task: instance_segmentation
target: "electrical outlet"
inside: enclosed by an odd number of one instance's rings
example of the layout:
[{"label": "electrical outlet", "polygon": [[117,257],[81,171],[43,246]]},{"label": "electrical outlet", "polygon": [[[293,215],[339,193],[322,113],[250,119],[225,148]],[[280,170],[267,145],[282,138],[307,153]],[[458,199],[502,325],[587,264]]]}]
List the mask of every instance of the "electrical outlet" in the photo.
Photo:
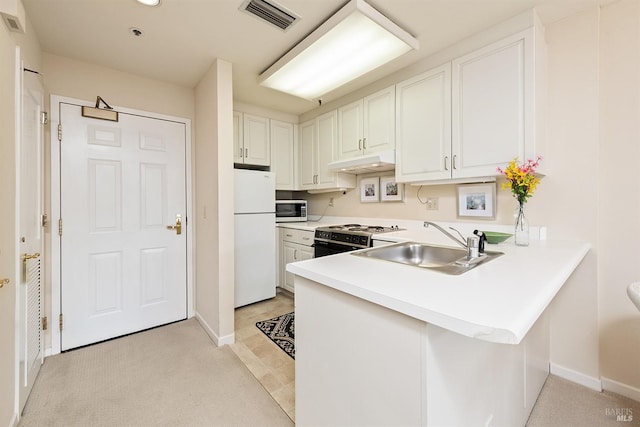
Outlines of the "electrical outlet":
[{"label": "electrical outlet", "polygon": [[426,203],[426,209],[429,210],[438,210],[438,198],[434,197],[429,197],[431,198],[427,198]]},{"label": "electrical outlet", "polygon": [[329,201],[329,206],[333,207],[334,205],[334,199],[332,196]]}]

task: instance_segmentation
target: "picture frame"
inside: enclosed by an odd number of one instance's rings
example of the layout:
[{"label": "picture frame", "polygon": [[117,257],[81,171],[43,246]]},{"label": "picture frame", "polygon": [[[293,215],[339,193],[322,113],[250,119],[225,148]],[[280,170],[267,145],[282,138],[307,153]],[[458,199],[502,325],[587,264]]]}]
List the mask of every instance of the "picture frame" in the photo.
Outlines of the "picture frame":
[{"label": "picture frame", "polygon": [[457,201],[459,217],[468,217],[490,219],[495,218],[496,206],[496,182],[489,183],[466,185],[457,185],[458,195]]},{"label": "picture frame", "polygon": [[360,201],[363,203],[379,202],[379,177],[370,177],[368,178],[362,178],[360,181]]},{"label": "picture frame", "polygon": [[394,176],[380,177],[380,200],[383,202],[400,202],[404,201],[404,184],[396,182]]}]

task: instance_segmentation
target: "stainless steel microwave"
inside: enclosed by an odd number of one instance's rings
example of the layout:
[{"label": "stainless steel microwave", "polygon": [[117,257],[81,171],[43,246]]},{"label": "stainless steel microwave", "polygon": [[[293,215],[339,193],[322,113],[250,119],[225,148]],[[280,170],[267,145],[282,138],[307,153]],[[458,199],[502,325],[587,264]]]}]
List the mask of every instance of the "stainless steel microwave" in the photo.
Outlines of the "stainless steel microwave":
[{"label": "stainless steel microwave", "polygon": [[307,200],[276,200],[275,215],[276,213],[276,222],[303,222],[307,221]]}]

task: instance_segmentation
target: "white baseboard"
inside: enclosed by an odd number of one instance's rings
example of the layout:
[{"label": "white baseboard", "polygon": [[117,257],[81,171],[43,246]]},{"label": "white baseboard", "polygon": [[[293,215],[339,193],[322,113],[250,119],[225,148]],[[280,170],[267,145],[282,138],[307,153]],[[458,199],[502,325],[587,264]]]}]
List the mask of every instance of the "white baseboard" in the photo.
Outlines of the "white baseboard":
[{"label": "white baseboard", "polygon": [[603,377],[602,378],[602,386],[604,390],[610,391],[637,401],[640,401],[640,389],[634,387],[629,385],[625,384]]},{"label": "white baseboard", "polygon": [[231,334],[219,337],[208,324],[201,316],[200,314],[196,312],[195,316],[198,321],[201,325],[205,331],[210,337],[212,339],[216,346],[220,347],[225,345],[229,345],[235,343],[235,334]]},{"label": "white baseboard", "polygon": [[559,377],[578,384],[599,392],[603,391],[602,390],[602,384],[600,379],[586,375],[577,371],[552,363],[550,363],[550,373]]}]

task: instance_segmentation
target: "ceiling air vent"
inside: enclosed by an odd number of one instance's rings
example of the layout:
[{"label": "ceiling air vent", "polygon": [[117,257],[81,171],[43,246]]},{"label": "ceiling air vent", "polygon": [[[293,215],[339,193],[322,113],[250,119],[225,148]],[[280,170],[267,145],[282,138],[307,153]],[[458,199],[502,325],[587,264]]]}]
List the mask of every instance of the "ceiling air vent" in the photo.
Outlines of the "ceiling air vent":
[{"label": "ceiling air vent", "polygon": [[285,31],[299,19],[298,17],[280,6],[268,2],[264,0],[247,0],[241,5],[240,10],[253,15]]}]

